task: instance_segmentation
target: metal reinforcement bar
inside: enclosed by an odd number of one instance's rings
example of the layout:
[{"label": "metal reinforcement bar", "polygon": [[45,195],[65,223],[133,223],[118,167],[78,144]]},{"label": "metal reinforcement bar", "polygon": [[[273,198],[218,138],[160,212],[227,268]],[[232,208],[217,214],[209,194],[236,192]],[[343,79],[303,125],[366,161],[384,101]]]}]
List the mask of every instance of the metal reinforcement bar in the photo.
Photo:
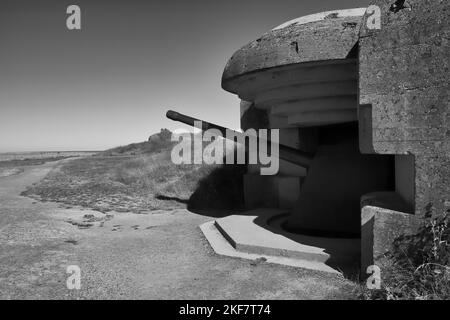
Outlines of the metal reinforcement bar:
[{"label": "metal reinforcement bar", "polygon": [[[224,138],[227,138],[227,131],[234,134],[236,136],[245,136],[243,133],[233,130],[208,122],[185,115],[179,113],[171,110],[166,112],[166,117],[172,120],[180,122],[195,127],[195,122],[201,122],[203,131],[210,129],[215,129],[219,130],[222,134]],[[280,144],[279,145],[279,158],[292,163],[298,164],[303,167],[308,168],[314,156],[313,154],[305,152]],[[267,140],[270,144],[270,140],[269,138]]]}]

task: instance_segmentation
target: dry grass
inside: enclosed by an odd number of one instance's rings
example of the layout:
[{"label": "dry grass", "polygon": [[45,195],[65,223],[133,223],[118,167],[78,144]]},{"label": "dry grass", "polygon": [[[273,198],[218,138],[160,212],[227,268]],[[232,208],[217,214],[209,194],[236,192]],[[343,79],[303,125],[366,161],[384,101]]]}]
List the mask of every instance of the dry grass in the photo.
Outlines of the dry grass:
[{"label": "dry grass", "polygon": [[243,166],[193,165],[176,165],[171,162],[170,156],[171,144],[152,143],[144,142],[114,149],[95,156],[71,161],[54,170],[38,184],[27,189],[23,194],[44,201],[60,202],[70,206],[80,205],[104,212],[113,211],[130,211],[136,213],[146,213],[151,210],[183,208],[189,206],[193,208],[205,206],[212,208],[241,208],[243,201],[242,196],[242,176],[245,170]]},{"label": "dry grass", "polygon": [[416,300],[450,300],[450,211],[440,214],[435,214],[430,204],[425,215],[426,219],[423,225],[415,234],[402,236],[395,240],[391,251],[386,254],[378,263],[381,270],[381,290],[369,290],[365,288],[361,288],[360,298],[367,299],[384,299],[395,300],[399,299]]}]

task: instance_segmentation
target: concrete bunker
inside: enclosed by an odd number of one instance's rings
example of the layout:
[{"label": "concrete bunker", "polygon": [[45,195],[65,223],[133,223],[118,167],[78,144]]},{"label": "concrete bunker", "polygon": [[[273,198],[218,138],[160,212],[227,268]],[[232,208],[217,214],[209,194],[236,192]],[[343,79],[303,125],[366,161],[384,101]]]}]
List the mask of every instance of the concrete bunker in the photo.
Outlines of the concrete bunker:
[{"label": "concrete bunker", "polygon": [[[324,13],[295,20],[278,27],[236,52],[226,66],[222,80],[222,86],[226,90],[236,94],[242,99],[241,110],[242,129],[253,128],[275,128],[280,130],[280,143],[315,155],[308,169],[286,161],[281,161],[279,174],[273,177],[257,175],[254,167],[249,169],[244,181],[245,202],[249,210],[258,207],[273,207],[289,209],[290,213],[281,224],[282,228],[290,233],[323,238],[322,242],[329,238],[330,244],[338,239],[359,239],[361,235],[361,216],[360,201],[362,196],[369,193],[395,191],[396,174],[394,157],[386,155],[362,154],[359,149],[358,100],[358,32],[365,9],[353,9]],[[359,252],[350,246],[346,262],[359,262]],[[281,42],[290,45],[280,46]]]},{"label": "concrete bunker", "polygon": [[222,88],[239,96],[241,100],[241,127],[245,130],[249,128],[276,128],[280,130],[280,143],[315,155],[309,169],[281,159],[279,175],[271,177],[258,175],[258,168],[250,165],[244,180],[245,205],[249,209],[264,207],[288,209],[290,213],[282,224],[286,232],[329,239],[330,243],[338,239],[355,239],[362,250],[350,250],[348,262],[352,260],[358,264],[362,255],[362,268],[373,263],[373,231],[362,223],[362,207],[369,203],[385,210],[411,214],[415,212],[415,159],[413,153],[377,152],[374,148],[373,130],[374,124],[372,105],[360,103],[361,72],[360,31],[365,28],[365,8],[333,11],[304,17],[290,21],[272,30],[237,51],[228,62],[222,77]]},{"label": "concrete bunker", "polygon": [[[258,165],[248,165],[244,181],[245,207],[255,214],[254,223],[273,233],[279,233],[294,242],[280,240],[281,246],[273,245],[265,237],[271,233],[261,233],[250,225],[259,243],[239,236],[246,233],[244,217],[237,224],[219,219],[216,223],[217,228],[234,246],[260,252],[263,242],[268,251],[292,252],[307,260],[324,262],[340,269],[345,265],[358,265],[361,270],[375,263],[397,236],[414,230],[426,206],[431,205],[440,210],[449,206],[449,130],[445,130],[448,119],[449,86],[447,52],[448,48],[449,23],[446,17],[436,20],[435,14],[444,15],[449,5],[444,2],[411,0],[414,10],[393,12],[389,3],[381,0],[373,3],[381,8],[383,27],[379,30],[368,29],[366,22],[368,16],[365,8],[329,11],[292,20],[270,31],[237,51],[228,62],[222,75],[222,88],[240,97],[241,129],[280,129],[280,144],[315,155],[309,167],[281,159],[279,173],[274,176],[260,176]],[[267,214],[257,208],[276,208]]]}]

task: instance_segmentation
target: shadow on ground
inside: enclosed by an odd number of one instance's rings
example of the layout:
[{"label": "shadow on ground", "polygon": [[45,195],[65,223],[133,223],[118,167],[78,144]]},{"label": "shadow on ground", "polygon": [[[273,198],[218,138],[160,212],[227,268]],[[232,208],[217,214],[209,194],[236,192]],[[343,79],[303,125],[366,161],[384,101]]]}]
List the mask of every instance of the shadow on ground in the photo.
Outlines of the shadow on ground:
[{"label": "shadow on ground", "polygon": [[[183,199],[176,197],[163,195],[159,194],[156,198],[160,200],[175,201],[181,203],[186,204],[189,211],[195,214],[216,218],[220,218],[232,215],[245,215],[250,214],[254,216],[255,212],[246,210],[244,202],[243,177],[246,172],[246,165],[224,165],[215,169],[208,175],[200,180],[195,190],[189,199]],[[333,268],[341,271],[345,277],[352,279],[356,279],[359,271],[357,263],[349,265],[348,262],[341,261],[339,252],[336,252],[336,246],[331,245],[325,248],[325,252],[330,254],[330,259],[325,263]],[[279,234],[296,242],[298,242],[299,235],[287,231],[280,227],[271,226],[263,217],[257,217],[254,221],[255,224],[273,233]],[[301,237],[303,244],[317,246],[317,243],[312,242],[304,243],[305,237]],[[359,256],[354,260],[359,261]],[[314,237],[309,238],[314,240]]]},{"label": "shadow on ground", "polygon": [[187,209],[192,212],[200,215],[218,218],[234,214],[244,213],[245,209],[244,204],[243,176],[246,172],[246,165],[224,165],[215,169],[208,175],[199,181],[195,190],[192,194],[189,199],[183,199],[176,197],[159,194],[155,197],[160,200],[175,201],[180,203],[187,204]]}]

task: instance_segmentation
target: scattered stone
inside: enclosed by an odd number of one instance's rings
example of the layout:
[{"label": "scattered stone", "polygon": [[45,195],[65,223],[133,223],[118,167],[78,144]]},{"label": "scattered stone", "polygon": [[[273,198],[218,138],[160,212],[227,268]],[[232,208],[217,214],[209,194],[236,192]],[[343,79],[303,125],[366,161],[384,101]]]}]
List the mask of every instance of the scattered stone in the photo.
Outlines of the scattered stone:
[{"label": "scattered stone", "polygon": [[344,28],[344,29],[349,27],[350,28],[355,28],[357,26],[357,22],[343,22],[342,25]]},{"label": "scattered stone", "polygon": [[85,214],[83,217],[86,223],[87,222],[93,222],[104,221],[104,218],[102,217],[95,217],[95,215],[91,214]]},{"label": "scattered stone", "polygon": [[67,220],[66,222],[78,227],[78,228],[83,229],[89,228],[93,226],[93,224],[91,223],[84,222],[80,222],[72,220]]},{"label": "scattered stone", "polygon": [[255,266],[256,266],[267,261],[268,260],[264,257],[259,257],[261,258],[258,258],[254,260],[250,263],[250,265]]}]

